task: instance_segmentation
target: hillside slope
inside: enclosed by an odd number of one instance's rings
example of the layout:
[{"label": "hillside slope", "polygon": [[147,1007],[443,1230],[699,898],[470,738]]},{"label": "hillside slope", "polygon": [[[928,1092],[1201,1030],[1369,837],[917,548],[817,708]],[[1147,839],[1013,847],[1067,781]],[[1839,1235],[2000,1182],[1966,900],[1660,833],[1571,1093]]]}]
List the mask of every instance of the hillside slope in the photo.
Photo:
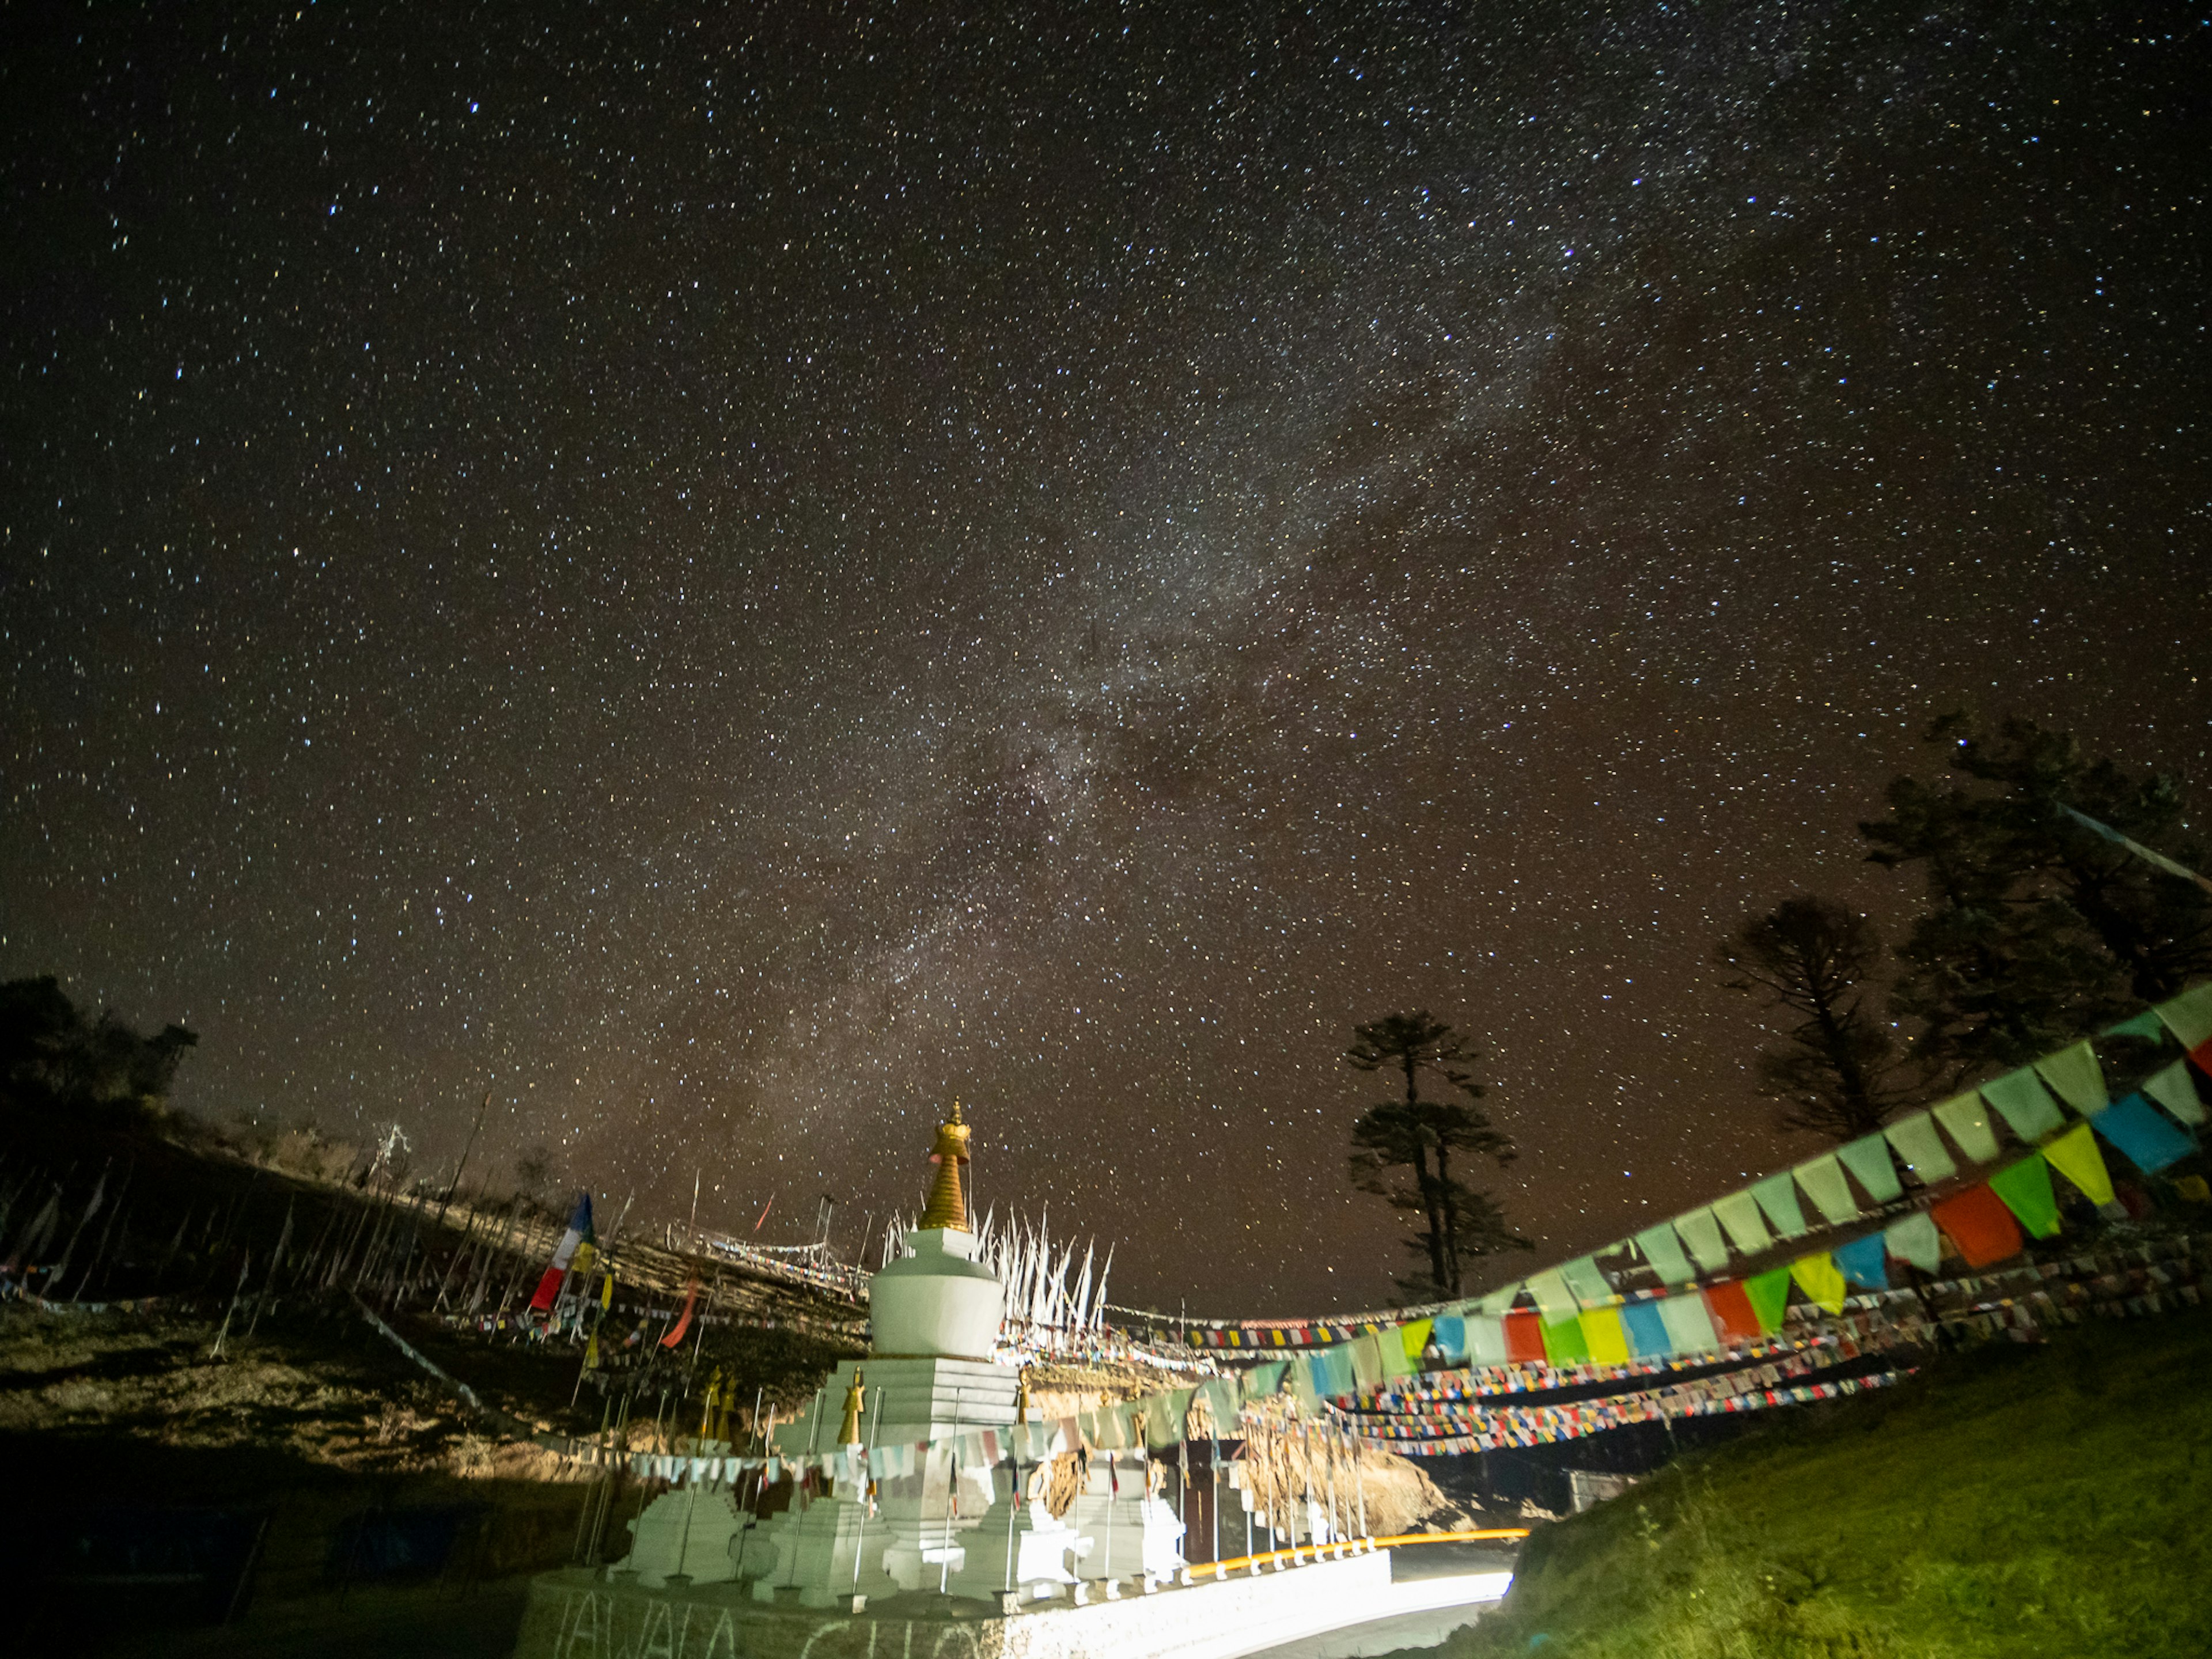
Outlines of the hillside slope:
[{"label": "hillside slope", "polygon": [[1550,1659],[2058,1659],[2093,1654],[2195,1659],[2212,1646],[2212,1316],[2191,1309],[2163,1317],[2094,1324],[2040,1347],[1994,1346],[1941,1363],[1907,1387],[1814,1409],[1755,1438],[1676,1464],[1615,1501],[1539,1532],[1523,1554],[1514,1589],[1500,1610],[1441,1650],[1456,1659],[1540,1651]]}]

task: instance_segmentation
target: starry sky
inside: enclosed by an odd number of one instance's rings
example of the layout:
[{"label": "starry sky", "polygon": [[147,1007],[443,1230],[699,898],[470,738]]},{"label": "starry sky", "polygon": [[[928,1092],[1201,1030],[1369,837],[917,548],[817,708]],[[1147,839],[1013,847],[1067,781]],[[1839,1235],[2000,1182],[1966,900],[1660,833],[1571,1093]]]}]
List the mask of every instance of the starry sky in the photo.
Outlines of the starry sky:
[{"label": "starry sky", "polygon": [[2025,3],[1407,3],[1358,6],[102,7],[8,16],[0,61],[0,417],[1,974],[59,973],[81,1001],[198,1030],[180,1103],[358,1135],[397,1119],[442,1169],[488,1088],[483,1171],[543,1144],[566,1175],[653,1217],[700,1218],[787,1240],[835,1194],[842,1240],[921,1192],[927,1124],[956,1093],[977,1124],[976,1198],[1117,1243],[1115,1298],[1220,1315],[1376,1306],[1400,1262],[1388,1212],[1345,1178],[1345,1132],[1375,1088],[1338,1061],[1352,1023],[1419,1005],[1467,1032],[1521,1158],[1495,1188],[1548,1259],[1612,1238],[1814,1148],[1776,1135],[1750,1082],[1759,1018],[1706,963],[1745,914],[1809,886],[1906,920],[1913,882],[1863,866],[1854,830],[1947,707],[2022,713],[2201,778],[2207,744],[2205,178],[2212,29],[2191,9]]}]

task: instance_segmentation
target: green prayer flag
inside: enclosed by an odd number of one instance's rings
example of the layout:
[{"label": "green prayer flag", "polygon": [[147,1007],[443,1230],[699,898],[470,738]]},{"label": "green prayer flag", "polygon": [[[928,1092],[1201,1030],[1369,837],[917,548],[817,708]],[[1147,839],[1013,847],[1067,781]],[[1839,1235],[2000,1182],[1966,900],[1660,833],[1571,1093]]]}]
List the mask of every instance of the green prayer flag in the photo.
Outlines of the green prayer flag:
[{"label": "green prayer flag", "polygon": [[1664,1222],[1635,1234],[1634,1243],[1663,1283],[1672,1285],[1691,1282],[1696,1276],[1672,1224]]},{"label": "green prayer flag", "polygon": [[1523,1286],[1517,1281],[1513,1285],[1487,1292],[1479,1298],[1475,1304],[1480,1314],[1494,1317],[1502,1316],[1511,1310]]},{"label": "green prayer flag", "polygon": [[1798,1200],[1796,1184],[1789,1171],[1779,1172],[1754,1183],[1749,1189],[1765,1212],[1777,1236],[1785,1239],[1801,1237],[1809,1231]]},{"label": "green prayer flag", "polygon": [[1717,1350],[1722,1346],[1711,1323],[1711,1316],[1702,1296],[1695,1291],[1662,1297],[1657,1304],[1667,1334],[1676,1355],[1685,1357]]},{"label": "green prayer flag", "polygon": [[1744,1289],[1763,1333],[1771,1335],[1781,1327],[1786,1310],[1791,1279],[1791,1270],[1785,1266],[1743,1281]]},{"label": "green prayer flag", "polygon": [[1593,1256],[1583,1256],[1565,1263],[1559,1271],[1574,1298],[1584,1308],[1611,1304],[1615,1298],[1612,1289],[1596,1267]]},{"label": "green prayer flag", "polygon": [[1842,1167],[1834,1153],[1825,1153],[1795,1168],[1793,1173],[1798,1183],[1830,1224],[1841,1224],[1856,1218],[1860,1212]]},{"label": "green prayer flag", "polygon": [[2155,1009],[2146,1011],[2130,1018],[2107,1028],[2100,1035],[2109,1037],[2129,1036],[2161,1042],[2165,1035],[2165,1027]]},{"label": "green prayer flag", "polygon": [[2156,1007],[2155,1012],[2185,1049],[2193,1050],[2212,1038],[2212,982],[2197,985]]},{"label": "green prayer flag", "polygon": [[2064,1117],[2039,1080],[2033,1066],[2025,1066],[1979,1086],[1984,1098],[2002,1115],[2021,1139],[2030,1146],[2064,1126]]},{"label": "green prayer flag", "polygon": [[1949,1133],[1969,1160],[1980,1164],[1996,1160],[2001,1151],[1979,1093],[1969,1092],[1932,1107],[1931,1115]]},{"label": "green prayer flag", "polygon": [[1508,1362],[1509,1353],[1501,1318],[1477,1314],[1464,1316],[1468,1363],[1480,1366],[1502,1366]]},{"label": "green prayer flag", "polygon": [[2179,1060],[2144,1081],[2141,1086],[2144,1093],[2161,1105],[2179,1121],[2198,1127],[2206,1122],[2206,1111],[2198,1096],[2186,1060]]},{"label": "green prayer flag", "polygon": [[1145,1404],[1145,1425],[1147,1444],[1153,1449],[1163,1449],[1177,1444],[1184,1438],[1184,1425],[1193,1389],[1176,1389],[1151,1397]]},{"label": "green prayer flag", "polygon": [[1767,1249],[1772,1243],[1753,1194],[1747,1190],[1733,1193],[1715,1200],[1711,1207],[1740,1253],[1749,1256]]},{"label": "green prayer flag", "polygon": [[1820,1251],[1799,1258],[1790,1265],[1790,1273],[1811,1301],[1832,1315],[1840,1313],[1849,1289],[1844,1277],[1828,1251]]},{"label": "green prayer flag", "polygon": [[1316,1352],[1300,1353],[1287,1364],[1286,1385],[1296,1400],[1302,1415],[1310,1416],[1317,1412],[1321,1382],[1316,1376],[1318,1356]]},{"label": "green prayer flag", "polygon": [[1705,1207],[1674,1218],[1674,1227],[1701,1268],[1708,1272],[1718,1272],[1727,1267],[1728,1254],[1718,1224],[1710,1208]]},{"label": "green prayer flag", "polygon": [[1356,1386],[1360,1392],[1370,1392],[1379,1386],[1384,1376],[1382,1346],[1376,1334],[1370,1332],[1358,1336],[1351,1346],[1350,1352]]},{"label": "green prayer flag", "polygon": [[1579,1304],[1568,1289],[1565,1277],[1559,1269],[1553,1268],[1532,1276],[1526,1285],[1534,1298],[1540,1316],[1547,1322],[1562,1320],[1578,1311]]},{"label": "green prayer flag", "polygon": [[2057,1206],[2051,1183],[2048,1166],[2040,1152],[2031,1155],[1990,1177],[1988,1183],[2030,1235],[2039,1237],[2052,1237],[2059,1231]]},{"label": "green prayer flag", "polygon": [[1899,1156],[1927,1183],[1932,1185],[1956,1174],[1956,1165],[1944,1145],[1928,1111],[1914,1112],[1885,1127],[1884,1134]]},{"label": "green prayer flag", "polygon": [[1886,1141],[1880,1131],[1838,1146],[1836,1154],[1878,1203],[1887,1203],[1901,1196],[1902,1188]]},{"label": "green prayer flag", "polygon": [[2114,1201],[2111,1178],[2088,1122],[2082,1122],[2052,1140],[2042,1149],[2044,1158],[2095,1204],[2103,1205]]},{"label": "green prayer flag", "polygon": [[1557,1322],[1542,1322],[1540,1328],[1547,1363],[1554,1367],[1589,1361],[1590,1356],[1579,1315],[1571,1314]]},{"label": "green prayer flag", "polygon": [[2090,1042],[2084,1040],[2035,1062],[2035,1069],[2060,1097],[2083,1115],[2102,1109],[2111,1103],[2101,1072]]},{"label": "green prayer flag", "polygon": [[1917,1212],[1893,1221],[1884,1230],[1885,1247],[1888,1254],[1931,1274],[1940,1269],[1942,1253],[1941,1236],[1933,1218],[1924,1212]]},{"label": "green prayer flag", "polygon": [[1285,1361],[1271,1361],[1255,1367],[1243,1378],[1243,1396],[1248,1399],[1267,1397],[1277,1393],[1281,1389],[1285,1372],[1289,1368]]}]

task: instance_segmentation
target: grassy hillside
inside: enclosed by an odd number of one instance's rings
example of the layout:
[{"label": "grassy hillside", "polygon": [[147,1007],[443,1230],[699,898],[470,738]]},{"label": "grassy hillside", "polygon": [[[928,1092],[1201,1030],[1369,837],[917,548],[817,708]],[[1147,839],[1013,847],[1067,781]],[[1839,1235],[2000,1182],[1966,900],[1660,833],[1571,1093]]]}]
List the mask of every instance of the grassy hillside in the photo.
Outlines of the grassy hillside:
[{"label": "grassy hillside", "polygon": [[1440,1651],[1458,1659],[1540,1651],[1549,1659],[2040,1659],[2102,1655],[2194,1659],[2212,1648],[2212,1316],[2192,1310],[2163,1318],[2097,1324],[2033,1349],[2002,1344],[1945,1362],[1906,1387],[1791,1415],[1766,1434],[1674,1466],[1617,1501],[1538,1532],[1503,1608]]}]

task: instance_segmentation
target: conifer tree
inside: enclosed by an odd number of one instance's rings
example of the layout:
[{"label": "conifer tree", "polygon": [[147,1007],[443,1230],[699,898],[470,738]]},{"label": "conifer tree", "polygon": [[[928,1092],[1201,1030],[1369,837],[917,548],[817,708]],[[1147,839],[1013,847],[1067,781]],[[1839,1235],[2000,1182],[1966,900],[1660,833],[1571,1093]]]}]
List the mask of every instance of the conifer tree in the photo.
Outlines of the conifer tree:
[{"label": "conifer tree", "polygon": [[[1454,1167],[1455,1156],[1488,1157],[1502,1167],[1516,1155],[1511,1143],[1474,1103],[1485,1092],[1468,1069],[1477,1058],[1465,1048],[1450,1027],[1418,1009],[1357,1027],[1345,1061],[1360,1072],[1395,1072],[1402,1081],[1402,1096],[1370,1107],[1352,1127],[1350,1170],[1358,1188],[1383,1197],[1411,1220],[1415,1230],[1406,1248],[1423,1262],[1424,1271],[1395,1279],[1399,1290],[1414,1301],[1449,1299],[1462,1295],[1467,1261],[1504,1250],[1533,1248],[1509,1229],[1501,1207],[1486,1193],[1471,1187]],[[1432,1075],[1451,1093],[1440,1099],[1422,1094],[1423,1078]]]}]

